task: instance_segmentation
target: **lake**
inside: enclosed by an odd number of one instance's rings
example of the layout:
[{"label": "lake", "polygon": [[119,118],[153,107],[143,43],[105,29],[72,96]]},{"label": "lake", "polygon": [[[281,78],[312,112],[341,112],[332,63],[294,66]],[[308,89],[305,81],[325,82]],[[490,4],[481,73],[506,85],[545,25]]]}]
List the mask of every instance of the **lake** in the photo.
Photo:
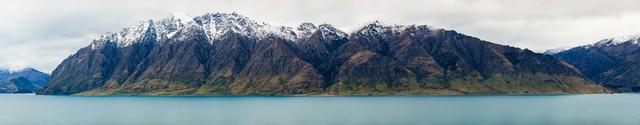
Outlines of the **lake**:
[{"label": "lake", "polygon": [[514,124],[531,125],[625,125],[640,124],[640,94],[564,95],[543,95],[509,96],[484,95],[444,96],[386,96],[364,97],[160,97],[126,96],[89,97],[69,96],[51,96],[0,94],[0,125],[424,125],[428,124],[439,125],[510,125]]}]

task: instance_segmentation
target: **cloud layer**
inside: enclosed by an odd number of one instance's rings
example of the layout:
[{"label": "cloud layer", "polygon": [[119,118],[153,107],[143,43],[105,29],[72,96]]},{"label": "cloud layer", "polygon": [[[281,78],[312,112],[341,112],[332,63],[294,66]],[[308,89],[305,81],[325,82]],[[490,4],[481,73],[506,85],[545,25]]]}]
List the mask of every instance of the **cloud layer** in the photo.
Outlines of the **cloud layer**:
[{"label": "cloud layer", "polygon": [[551,48],[582,45],[592,43],[600,39],[616,36],[631,35],[640,33],[640,11],[637,7],[640,1],[632,0],[529,0],[525,1],[503,0],[338,0],[169,0],[110,0],[106,1],[68,0],[13,0],[0,2],[0,66],[22,67],[31,66],[50,73],[63,59],[72,54],[78,49],[89,44],[93,38],[105,32],[113,32],[147,19],[157,19],[176,14],[199,15],[209,12],[237,12],[253,19],[275,25],[295,26],[303,22],[328,23],[347,30],[376,20],[394,24],[425,24],[436,27],[454,30],[492,42],[540,51]]}]

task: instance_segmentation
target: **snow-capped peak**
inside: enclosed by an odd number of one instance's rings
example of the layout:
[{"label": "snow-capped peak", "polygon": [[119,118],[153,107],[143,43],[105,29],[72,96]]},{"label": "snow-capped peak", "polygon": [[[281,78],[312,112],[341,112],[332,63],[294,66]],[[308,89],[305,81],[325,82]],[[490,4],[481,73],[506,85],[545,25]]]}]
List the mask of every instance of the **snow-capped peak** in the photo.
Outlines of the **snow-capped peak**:
[{"label": "snow-capped peak", "polygon": [[559,47],[557,48],[549,49],[543,52],[543,54],[552,55],[568,50],[574,48],[572,47]]},{"label": "snow-capped peak", "polygon": [[427,25],[406,25],[390,24],[386,24],[380,21],[373,21],[375,22],[366,25],[361,28],[357,31],[353,33],[356,35],[379,35],[383,38],[389,38],[398,37],[401,33],[405,33],[406,32],[413,36],[418,35],[420,31],[442,31],[445,29],[435,28],[431,27]]},{"label": "snow-capped peak", "polygon": [[348,34],[336,28],[329,24],[322,24],[318,26],[318,30],[323,38],[321,39],[333,39],[333,40],[347,37],[348,35]]},{"label": "snow-capped peak", "polygon": [[[227,36],[227,33],[233,33],[257,40],[267,38],[278,38],[294,42],[306,39],[319,32],[322,39],[338,39],[345,38],[349,35],[327,24],[315,25],[311,23],[303,23],[296,27],[278,26],[273,26],[263,22],[258,22],[250,19],[237,13],[208,13],[200,16],[190,17],[183,14],[175,14],[167,18],[156,20],[152,20],[144,21],[136,25],[125,28],[120,32],[108,33],[102,35],[91,43],[90,48],[95,49],[107,45],[114,45],[118,47],[127,47],[142,42],[152,42],[158,44],[171,41],[176,41],[170,39],[182,39],[190,35],[184,33],[202,33],[210,43],[222,40]],[[379,34],[385,37],[388,35],[396,35],[403,32],[408,28],[415,27],[415,25],[406,26],[404,25],[389,25],[385,24],[380,21],[374,21],[374,22],[364,26],[357,31],[351,33],[358,34]],[[420,28],[429,28],[424,25],[420,25]]]},{"label": "snow-capped peak", "polygon": [[612,46],[621,44],[625,43],[638,44],[640,39],[640,34],[636,34],[638,35],[632,35],[622,36],[610,38],[604,39],[592,45],[597,46]]},{"label": "snow-capped peak", "polygon": [[313,23],[302,23],[294,32],[297,34],[295,35],[299,37],[297,38],[305,38],[311,36],[314,32],[318,30],[318,26],[317,28]]},{"label": "snow-capped peak", "polygon": [[34,69],[33,68],[19,65],[12,65],[10,66],[4,66],[0,67],[0,74],[3,73],[7,73],[11,74],[12,73],[25,71],[32,70],[36,70]]},{"label": "snow-capped peak", "polygon": [[155,25],[153,20],[147,20],[149,21],[144,21],[136,25],[127,28],[123,28],[122,31],[113,33],[107,33],[102,35],[97,39],[95,39],[93,43],[89,46],[93,49],[94,49],[107,43],[115,43],[118,47],[122,47],[129,46],[136,42],[143,40],[143,38],[153,37],[153,39],[157,38],[156,30]]},{"label": "snow-capped peak", "polygon": [[385,24],[380,21],[376,20],[374,22],[364,26],[361,30],[356,33],[361,34],[376,34],[381,33],[385,34],[390,33],[394,34],[399,33],[403,31],[408,28],[408,27],[404,25],[390,24]]},{"label": "snow-capped peak", "polygon": [[264,23],[259,23],[255,21],[251,20],[244,16],[234,13],[229,14],[225,13],[209,13],[202,16],[197,16],[194,20],[198,27],[204,29],[205,33],[210,41],[218,39],[228,32],[233,32],[252,37],[259,37],[265,35],[264,29],[270,27]]},{"label": "snow-capped peak", "polygon": [[194,18],[188,17],[187,17],[184,15],[173,15],[173,16],[161,20],[157,22],[158,25],[162,25],[159,27],[157,27],[157,40],[171,38],[176,35],[179,31],[185,27],[186,23],[190,22],[194,20]]},{"label": "snow-capped peak", "polygon": [[[119,47],[126,47],[136,43],[144,41],[157,42],[162,42],[166,39],[181,38],[176,34],[184,33],[184,30],[194,30],[203,31],[209,41],[212,42],[223,39],[226,33],[233,32],[250,38],[259,39],[270,37],[276,37],[291,41],[298,41],[298,39],[308,38],[314,33],[319,30],[330,31],[336,31],[336,28],[322,28],[310,23],[303,23],[295,28],[283,26],[272,26],[263,22],[258,22],[236,13],[208,13],[203,15],[194,17],[189,17],[182,14],[178,14],[156,21],[151,20],[142,22],[140,24],[125,28],[121,32],[103,34],[89,46],[93,49],[98,48],[108,43],[112,43]],[[343,33],[339,33],[338,35],[343,35]]]}]

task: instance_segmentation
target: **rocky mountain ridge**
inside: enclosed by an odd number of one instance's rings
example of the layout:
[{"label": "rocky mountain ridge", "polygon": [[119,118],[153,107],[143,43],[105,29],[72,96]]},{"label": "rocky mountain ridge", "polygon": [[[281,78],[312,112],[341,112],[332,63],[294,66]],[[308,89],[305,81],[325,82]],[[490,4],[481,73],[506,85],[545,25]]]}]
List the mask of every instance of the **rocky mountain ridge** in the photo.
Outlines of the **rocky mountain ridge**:
[{"label": "rocky mountain ridge", "polygon": [[596,82],[619,92],[631,92],[640,91],[640,43],[639,45],[640,36],[636,35],[620,38],[610,38],[601,40],[593,44],[576,47],[552,55],[559,59],[571,64],[582,71],[585,75]]},{"label": "rocky mountain ridge", "polygon": [[315,25],[311,23],[304,23],[297,27],[273,26],[255,21],[235,13],[211,13],[185,20],[172,17],[157,21],[146,21],[141,24],[116,33],[105,34],[66,59],[54,70],[51,82],[37,94],[83,94],[92,95],[113,94],[176,95],[299,95],[330,94],[335,95],[386,94],[455,94],[478,93],[607,93],[607,90],[594,84],[573,67],[548,55],[538,54],[528,50],[495,44],[449,30],[433,28],[423,25],[386,25],[378,21],[364,26],[360,30],[350,33],[343,32],[328,24]]}]

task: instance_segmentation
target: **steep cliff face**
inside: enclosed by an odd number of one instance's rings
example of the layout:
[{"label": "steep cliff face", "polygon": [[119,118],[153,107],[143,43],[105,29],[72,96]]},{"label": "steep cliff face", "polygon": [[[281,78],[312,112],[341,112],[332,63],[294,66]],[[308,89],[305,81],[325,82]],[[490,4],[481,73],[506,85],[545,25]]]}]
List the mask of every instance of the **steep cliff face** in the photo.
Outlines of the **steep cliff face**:
[{"label": "steep cliff face", "polygon": [[384,25],[377,21],[349,34],[343,32],[328,24],[315,25],[310,23],[304,23],[297,27],[272,26],[264,23],[259,23],[237,14],[213,13],[189,19],[168,18],[158,21],[147,21],[117,33],[108,33],[63,61],[52,74],[52,80],[39,94],[128,94],[193,95],[282,95],[305,94],[449,94],[472,93],[599,93],[607,91],[584,78],[580,72],[571,66],[546,55],[537,54],[530,51],[491,43],[449,30],[431,28],[424,25]]},{"label": "steep cliff face", "polygon": [[8,69],[4,68],[0,68],[0,93],[32,93],[41,88],[45,86],[50,77],[49,75],[41,72],[32,68],[26,68],[15,70]]},{"label": "steep cliff face", "polygon": [[611,38],[602,40],[594,44],[577,47],[554,54],[554,56],[564,61],[573,65],[594,81],[604,86],[612,88],[614,90],[621,92],[640,91],[640,45],[638,42],[640,36],[633,36],[635,37],[623,38]]}]

